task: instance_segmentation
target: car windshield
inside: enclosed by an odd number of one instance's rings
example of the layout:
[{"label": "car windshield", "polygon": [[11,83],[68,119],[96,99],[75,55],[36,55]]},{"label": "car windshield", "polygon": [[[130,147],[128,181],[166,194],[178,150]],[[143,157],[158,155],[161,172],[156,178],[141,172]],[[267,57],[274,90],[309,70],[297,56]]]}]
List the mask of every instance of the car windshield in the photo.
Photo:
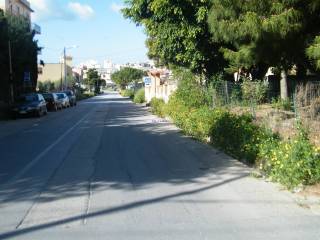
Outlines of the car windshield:
[{"label": "car windshield", "polygon": [[24,95],[26,96],[22,96],[17,100],[20,102],[31,102],[38,101],[38,99],[37,95]]},{"label": "car windshield", "polygon": [[65,95],[61,93],[58,93],[57,95],[59,99],[61,99],[65,97]]},{"label": "car windshield", "polygon": [[43,94],[43,97],[47,100],[52,100],[53,99],[53,95],[51,94]]},{"label": "car windshield", "polygon": [[69,96],[72,96],[73,95],[71,91],[66,91],[68,92],[64,92]]}]

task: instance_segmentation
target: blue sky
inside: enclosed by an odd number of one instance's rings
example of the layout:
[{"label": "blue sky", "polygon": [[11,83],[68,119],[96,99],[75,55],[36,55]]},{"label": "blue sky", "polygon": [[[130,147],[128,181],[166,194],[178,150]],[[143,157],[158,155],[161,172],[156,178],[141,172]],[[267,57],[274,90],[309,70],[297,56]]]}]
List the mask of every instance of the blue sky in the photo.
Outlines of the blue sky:
[{"label": "blue sky", "polygon": [[44,47],[39,58],[48,63],[53,62],[58,62],[64,46],[70,46],[77,45],[78,48],[69,50],[66,52],[74,57],[74,64],[78,64],[92,59],[100,62],[105,59],[109,59],[116,63],[121,63],[143,61],[147,61],[145,42],[146,37],[141,27],[136,27],[135,24],[124,18],[119,11],[124,4],[122,0],[89,0],[91,1],[79,0],[72,1],[64,0],[29,0],[35,12],[33,15],[33,21],[41,26],[42,34],[37,37],[40,46]]}]

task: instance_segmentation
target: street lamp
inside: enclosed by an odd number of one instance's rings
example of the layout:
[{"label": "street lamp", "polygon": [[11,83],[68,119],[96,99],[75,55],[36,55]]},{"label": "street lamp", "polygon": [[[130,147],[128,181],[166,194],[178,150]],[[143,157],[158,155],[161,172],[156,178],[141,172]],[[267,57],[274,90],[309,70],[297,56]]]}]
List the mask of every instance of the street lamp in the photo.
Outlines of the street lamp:
[{"label": "street lamp", "polygon": [[78,48],[78,46],[77,45],[73,45],[73,46],[64,47],[63,52],[63,56],[64,72],[64,86],[63,88],[62,81],[62,77],[61,80],[61,90],[65,90],[63,89],[66,88],[67,84],[67,73],[66,58],[66,50],[71,49]]}]

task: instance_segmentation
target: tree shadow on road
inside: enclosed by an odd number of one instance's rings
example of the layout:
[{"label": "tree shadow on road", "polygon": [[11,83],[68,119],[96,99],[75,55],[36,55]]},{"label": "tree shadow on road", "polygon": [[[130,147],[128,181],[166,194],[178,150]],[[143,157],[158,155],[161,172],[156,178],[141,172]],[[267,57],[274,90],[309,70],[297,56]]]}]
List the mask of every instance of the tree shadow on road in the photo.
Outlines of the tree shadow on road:
[{"label": "tree shadow on road", "polygon": [[[12,183],[0,187],[0,207],[21,202],[36,203],[43,203],[88,195],[88,191],[99,192],[111,190],[128,191],[149,190],[160,184],[165,184],[175,189],[170,194],[163,192],[159,196],[147,198],[94,212],[85,213],[9,232],[0,234],[0,239],[5,239],[40,230],[65,224],[87,218],[87,219],[153,204],[172,199],[208,191],[226,184],[237,181],[248,176],[250,170],[239,162],[217,150],[211,147],[195,141],[182,135],[176,127],[169,123],[151,115],[146,108],[136,106],[122,99],[113,99],[110,104],[109,113],[97,112],[91,122],[82,124],[79,128],[83,127],[83,132],[78,142],[80,145],[81,137],[86,138],[92,130],[102,133],[92,159],[84,159],[67,156],[52,171],[45,181],[36,175],[28,178],[21,178]],[[71,151],[75,151],[82,146],[76,144]],[[84,166],[88,166],[88,171],[83,171]],[[102,105],[105,100],[101,98]],[[80,170],[83,174],[77,174]]]}]

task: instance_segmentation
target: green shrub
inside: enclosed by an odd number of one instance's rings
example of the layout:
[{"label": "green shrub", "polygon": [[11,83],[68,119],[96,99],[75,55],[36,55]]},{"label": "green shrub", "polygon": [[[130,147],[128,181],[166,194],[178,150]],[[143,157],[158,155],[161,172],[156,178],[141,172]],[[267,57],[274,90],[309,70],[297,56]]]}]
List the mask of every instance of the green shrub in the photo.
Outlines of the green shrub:
[{"label": "green shrub", "polygon": [[150,104],[152,113],[158,116],[163,117],[165,116],[165,103],[163,99],[153,98],[152,97]]},{"label": "green shrub", "polygon": [[134,96],[134,90],[132,89],[124,89],[126,90],[121,90],[121,93],[120,94],[124,97],[128,97],[132,99]]},{"label": "green shrub", "polygon": [[83,92],[79,91],[76,93],[76,96],[78,101],[82,100],[92,97],[96,96],[95,95],[95,93],[91,92],[92,93],[87,92]]},{"label": "green shrub", "polygon": [[204,106],[208,106],[211,104],[212,98],[207,88],[199,83],[199,79],[198,79],[191,73],[187,71],[186,72],[180,73],[177,77],[179,80],[179,84],[178,88],[176,92],[176,96],[188,107],[195,108]]},{"label": "green shrub", "polygon": [[185,127],[186,123],[186,119],[188,119],[190,113],[189,109],[182,100],[178,97],[176,93],[172,94],[174,95],[171,95],[168,103],[165,110],[166,110],[166,114],[170,117],[179,128],[183,129],[187,128]]},{"label": "green shrub", "polygon": [[317,148],[312,145],[304,131],[300,129],[300,133],[293,139],[288,141],[271,141],[260,144],[260,152],[259,156],[260,160],[259,166],[261,171],[265,172],[269,176],[275,181],[279,182],[291,189],[301,184],[306,185],[314,184],[320,181],[320,148]]},{"label": "green shrub", "polygon": [[247,80],[243,82],[241,87],[243,100],[247,101],[248,103],[252,102],[257,103],[261,103],[266,100],[268,89],[268,87],[264,82],[260,81],[253,81]]},{"label": "green shrub", "polygon": [[239,116],[231,113],[225,110],[217,109],[210,109],[207,105],[197,106],[200,103],[195,101],[186,102],[186,92],[183,93],[178,91],[171,96],[167,106],[162,100],[156,99],[152,99],[151,104],[154,113],[161,116],[168,115],[178,127],[182,129],[186,134],[202,141],[206,141],[209,136],[213,144],[218,147],[241,160],[245,160],[249,163],[256,164],[266,175],[286,186],[290,189],[301,184],[312,184],[320,182],[320,148],[315,148],[310,142],[304,130],[299,126],[300,133],[296,138],[286,142],[280,140],[280,138],[269,130],[258,126],[254,123],[252,117],[248,115],[243,115]]},{"label": "green shrub", "polygon": [[55,84],[55,82],[48,81],[40,82],[39,80],[38,85],[39,92],[40,92],[44,93],[54,91],[56,89]]},{"label": "green shrub", "polygon": [[252,116],[246,115],[238,116],[225,111],[222,111],[216,118],[214,124],[211,129],[211,135],[213,144],[218,147],[233,155],[241,160],[245,160],[250,163],[254,163],[259,153],[259,145],[260,143],[269,139],[273,139],[274,137],[272,133],[263,128],[259,127],[252,122]]},{"label": "green shrub", "polygon": [[294,110],[292,108],[292,104],[290,100],[288,99],[284,100],[280,98],[276,99],[277,98],[273,98],[271,104],[273,108],[280,110],[290,111]]},{"label": "green shrub", "polygon": [[132,100],[136,103],[144,103],[145,101],[145,90],[146,89],[142,88],[140,89],[136,92],[134,96],[134,100]]}]

